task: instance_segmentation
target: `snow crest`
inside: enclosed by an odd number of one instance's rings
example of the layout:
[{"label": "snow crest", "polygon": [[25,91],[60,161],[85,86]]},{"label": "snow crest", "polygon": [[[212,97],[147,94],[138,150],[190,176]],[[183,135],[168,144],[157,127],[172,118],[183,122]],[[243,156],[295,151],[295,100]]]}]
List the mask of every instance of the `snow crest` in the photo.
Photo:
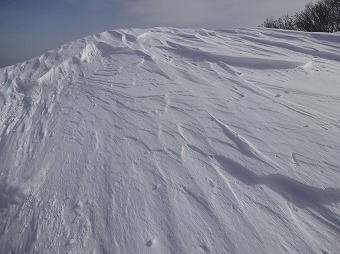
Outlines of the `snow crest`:
[{"label": "snow crest", "polygon": [[340,34],[315,34],[265,29],[213,30],[197,29],[154,28],[107,31],[72,42],[23,63],[0,69],[0,253],[325,253],[340,253],[340,110],[340,84],[338,76],[340,68]]}]

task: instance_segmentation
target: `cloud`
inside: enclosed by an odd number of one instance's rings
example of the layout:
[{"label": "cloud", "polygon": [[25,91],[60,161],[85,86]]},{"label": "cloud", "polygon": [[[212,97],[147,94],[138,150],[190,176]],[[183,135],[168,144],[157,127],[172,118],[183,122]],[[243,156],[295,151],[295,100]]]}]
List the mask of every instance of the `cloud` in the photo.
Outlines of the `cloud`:
[{"label": "cloud", "polygon": [[111,9],[113,13],[117,13],[115,7],[121,6],[120,12],[124,14],[126,18],[137,21],[136,23],[144,24],[148,25],[149,24],[157,26],[158,24],[178,26],[192,26],[196,24],[203,25],[208,22],[216,22],[216,20],[225,18],[232,6],[237,6],[239,1],[233,0],[229,1],[223,0],[145,0],[62,0],[65,2],[81,8],[89,9],[92,11],[95,9],[104,9],[108,10]]},{"label": "cloud", "polygon": [[214,17],[222,15],[221,6],[225,11],[226,4],[219,0],[215,1],[197,0],[143,0],[141,1],[130,1],[125,4],[128,12],[139,16],[143,16],[146,20],[153,21],[160,21],[163,23],[171,23],[186,24],[203,23],[209,20],[214,19]]},{"label": "cloud", "polygon": [[295,0],[286,0],[283,6],[282,1],[258,0],[259,1],[247,0],[180,0],[130,0],[124,2],[124,6],[128,14],[139,16],[150,23],[158,23],[177,26],[191,26],[195,27],[200,26],[221,26],[224,21],[226,27],[232,27],[234,23],[239,26],[252,24],[256,26],[268,16],[280,16],[288,12],[295,12],[301,10],[296,6],[301,4],[301,8],[310,0],[304,0],[297,4]]}]

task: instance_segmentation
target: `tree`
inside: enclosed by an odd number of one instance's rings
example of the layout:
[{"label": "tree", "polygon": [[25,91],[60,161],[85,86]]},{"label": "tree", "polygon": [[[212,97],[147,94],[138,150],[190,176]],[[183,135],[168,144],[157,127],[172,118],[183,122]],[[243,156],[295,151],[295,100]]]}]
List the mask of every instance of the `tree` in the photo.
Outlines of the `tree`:
[{"label": "tree", "polygon": [[334,32],[339,31],[340,31],[340,0],[327,0],[328,4],[332,7],[330,9],[330,14],[332,18],[333,24],[333,28]]},{"label": "tree", "polygon": [[332,12],[332,8],[328,1],[320,1],[315,4],[309,3],[306,5],[304,10],[296,15],[296,28],[299,30],[311,32],[333,32],[334,26],[332,20],[333,18],[331,14]]},{"label": "tree", "polygon": [[276,20],[273,18],[275,17],[267,18],[261,26],[264,27],[268,28],[285,29],[294,30],[295,28],[295,26],[294,17],[288,14],[285,15]]},{"label": "tree", "polygon": [[340,0],[321,0],[314,4],[311,2],[305,5],[304,11],[299,12],[292,16],[287,14],[283,16],[276,20],[272,17],[266,19],[264,23],[261,26],[268,28],[287,29],[294,30],[298,30],[312,32],[335,32],[340,31]]}]

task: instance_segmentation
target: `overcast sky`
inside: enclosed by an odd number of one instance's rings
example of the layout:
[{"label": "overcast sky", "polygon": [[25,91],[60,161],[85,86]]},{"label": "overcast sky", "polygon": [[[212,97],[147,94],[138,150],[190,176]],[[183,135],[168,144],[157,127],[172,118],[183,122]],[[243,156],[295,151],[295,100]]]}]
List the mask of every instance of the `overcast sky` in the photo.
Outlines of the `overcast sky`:
[{"label": "overcast sky", "polygon": [[159,26],[186,27],[194,28],[201,27],[210,29],[227,28],[255,27],[262,23],[265,18],[271,16],[278,17],[286,13],[294,13],[303,9],[304,5],[311,0],[186,0],[53,0],[0,0],[0,68],[5,66],[30,59],[69,41],[88,35],[113,29],[139,27],[144,28]]}]

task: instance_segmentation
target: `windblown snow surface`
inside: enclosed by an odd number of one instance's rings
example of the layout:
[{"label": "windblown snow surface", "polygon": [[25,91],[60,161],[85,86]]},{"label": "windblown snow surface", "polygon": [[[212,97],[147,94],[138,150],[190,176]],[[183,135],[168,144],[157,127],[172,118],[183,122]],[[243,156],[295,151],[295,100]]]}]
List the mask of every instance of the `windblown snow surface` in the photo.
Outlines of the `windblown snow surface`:
[{"label": "windblown snow surface", "polygon": [[21,64],[0,69],[0,253],[308,253],[331,254],[340,252],[340,34],[308,33],[259,29],[221,30],[155,28],[108,31],[72,42]]}]

